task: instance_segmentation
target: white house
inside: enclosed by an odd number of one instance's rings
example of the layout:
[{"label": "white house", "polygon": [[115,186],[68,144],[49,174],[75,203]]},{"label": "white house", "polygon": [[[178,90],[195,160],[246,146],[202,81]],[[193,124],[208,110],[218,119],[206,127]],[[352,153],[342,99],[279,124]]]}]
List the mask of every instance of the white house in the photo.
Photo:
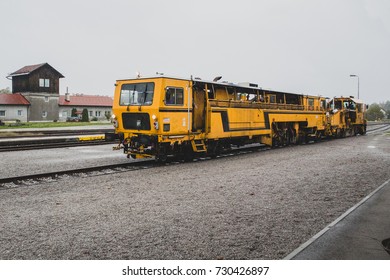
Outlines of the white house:
[{"label": "white house", "polygon": [[76,113],[81,119],[82,111],[86,108],[88,111],[89,119],[106,120],[106,116],[111,116],[112,110],[113,101],[112,97],[106,96],[93,95],[75,94],[71,95],[68,93],[64,96],[60,96],[59,101],[59,121],[66,121],[67,118],[72,116],[72,110],[76,109]]},{"label": "white house", "polygon": [[8,94],[0,94],[0,120],[5,121],[12,121],[19,120],[22,122],[27,122],[28,120],[29,109],[31,104],[23,95],[19,94]]}]

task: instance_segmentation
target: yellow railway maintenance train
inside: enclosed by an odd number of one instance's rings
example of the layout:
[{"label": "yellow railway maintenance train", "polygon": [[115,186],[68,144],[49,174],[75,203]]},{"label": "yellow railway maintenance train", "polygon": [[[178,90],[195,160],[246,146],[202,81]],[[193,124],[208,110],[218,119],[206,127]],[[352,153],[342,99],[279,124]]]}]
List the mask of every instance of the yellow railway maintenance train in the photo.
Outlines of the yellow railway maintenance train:
[{"label": "yellow railway maintenance train", "polygon": [[184,160],[206,155],[213,157],[234,145],[241,146],[248,144],[259,143],[274,147],[300,143],[327,137],[343,137],[348,135],[365,134],[367,124],[364,119],[365,107],[362,101],[349,97],[334,98],[330,101],[324,97],[296,94],[262,89],[255,84],[233,84],[225,82],[218,82],[218,77],[211,82],[198,79],[184,79],[162,76],[117,80],[113,106],[113,120],[120,144],[117,148],[124,148],[124,153],[133,158],[154,157],[161,162],[171,156],[180,157]]}]

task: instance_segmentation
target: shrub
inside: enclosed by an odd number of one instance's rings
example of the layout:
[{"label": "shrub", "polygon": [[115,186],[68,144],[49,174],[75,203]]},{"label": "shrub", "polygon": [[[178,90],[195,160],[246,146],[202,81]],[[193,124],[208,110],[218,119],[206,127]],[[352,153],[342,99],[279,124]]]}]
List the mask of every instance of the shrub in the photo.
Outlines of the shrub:
[{"label": "shrub", "polygon": [[81,121],[84,122],[89,122],[89,118],[88,111],[85,107],[85,109],[83,109],[82,113],[82,117]]}]

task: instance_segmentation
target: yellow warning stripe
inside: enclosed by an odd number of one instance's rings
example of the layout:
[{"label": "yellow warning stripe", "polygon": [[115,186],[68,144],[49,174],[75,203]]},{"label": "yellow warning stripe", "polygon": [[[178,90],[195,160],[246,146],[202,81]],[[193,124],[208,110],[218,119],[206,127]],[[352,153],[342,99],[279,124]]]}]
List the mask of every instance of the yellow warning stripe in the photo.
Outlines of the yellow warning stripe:
[{"label": "yellow warning stripe", "polygon": [[94,136],[87,136],[79,137],[78,140],[81,141],[90,141],[99,140],[103,140],[105,139],[105,135],[98,135]]}]

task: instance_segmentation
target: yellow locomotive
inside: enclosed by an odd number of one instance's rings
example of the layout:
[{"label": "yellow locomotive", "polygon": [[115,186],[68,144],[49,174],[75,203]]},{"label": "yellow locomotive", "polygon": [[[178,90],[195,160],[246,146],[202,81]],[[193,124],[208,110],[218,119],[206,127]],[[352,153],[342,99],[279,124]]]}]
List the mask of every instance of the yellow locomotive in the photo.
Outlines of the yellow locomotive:
[{"label": "yellow locomotive", "polygon": [[[116,81],[113,110],[113,120],[116,128],[115,132],[118,136],[126,154],[133,158],[154,157],[160,161],[164,161],[171,156],[181,157],[185,160],[201,155],[215,156],[234,145],[240,146],[255,143],[259,143],[271,146],[279,146],[301,143],[312,139],[317,140],[323,137],[337,135],[339,129],[343,131],[349,131],[351,123],[359,121],[363,123],[362,111],[357,110],[355,115],[349,110],[347,119],[345,111],[341,117],[337,117],[340,113],[335,110],[339,103],[338,99],[334,99],[334,109],[330,110],[330,103],[323,97],[296,94],[262,89],[258,85],[249,83],[241,84],[195,79],[184,79],[161,76],[121,80]],[[354,126],[354,132],[363,134],[361,126]],[[334,119],[339,118],[339,123]]]},{"label": "yellow locomotive", "polygon": [[328,112],[329,122],[328,126],[330,130],[329,134],[337,138],[342,137],[360,134],[363,135],[366,133],[366,127],[367,123],[364,118],[366,107],[363,101],[356,99],[352,97],[336,97],[329,102],[329,108]]}]

